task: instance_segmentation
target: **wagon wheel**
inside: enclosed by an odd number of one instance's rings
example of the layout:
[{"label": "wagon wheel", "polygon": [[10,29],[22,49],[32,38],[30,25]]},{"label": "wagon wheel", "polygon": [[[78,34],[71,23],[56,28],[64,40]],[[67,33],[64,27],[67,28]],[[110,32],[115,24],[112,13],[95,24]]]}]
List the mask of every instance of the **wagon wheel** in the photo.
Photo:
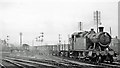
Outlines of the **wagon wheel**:
[{"label": "wagon wheel", "polygon": [[101,58],[101,63],[103,63],[106,57],[104,56],[100,56]]}]

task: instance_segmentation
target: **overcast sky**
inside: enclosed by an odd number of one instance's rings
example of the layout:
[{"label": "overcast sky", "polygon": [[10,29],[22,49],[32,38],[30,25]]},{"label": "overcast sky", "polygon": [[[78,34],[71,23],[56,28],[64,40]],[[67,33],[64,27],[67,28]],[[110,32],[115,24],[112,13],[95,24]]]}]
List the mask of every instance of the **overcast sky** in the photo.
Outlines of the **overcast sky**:
[{"label": "overcast sky", "polygon": [[68,33],[69,34],[79,30],[78,26],[78,22],[83,22],[83,30],[90,30],[91,27],[96,27],[93,18],[93,12],[97,10],[101,11],[101,21],[103,26],[105,26],[105,31],[109,31],[110,26],[112,29],[112,33],[113,37],[118,35],[118,3],[117,1],[119,0],[102,0],[98,1],[94,0],[56,0],[0,0],[0,38],[2,39],[6,39],[6,36],[9,35],[9,42],[12,43],[18,43],[19,45],[19,33],[22,32],[23,34],[23,43],[26,43],[31,44],[33,39],[40,35],[40,32],[44,32],[44,42],[49,44],[50,43],[58,43],[58,34],[61,34],[62,40],[67,42]]}]

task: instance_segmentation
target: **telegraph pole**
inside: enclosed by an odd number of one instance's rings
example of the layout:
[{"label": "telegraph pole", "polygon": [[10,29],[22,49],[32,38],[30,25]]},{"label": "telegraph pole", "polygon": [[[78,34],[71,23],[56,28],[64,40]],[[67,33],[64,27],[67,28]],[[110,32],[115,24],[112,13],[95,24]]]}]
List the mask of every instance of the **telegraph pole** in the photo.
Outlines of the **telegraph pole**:
[{"label": "telegraph pole", "polygon": [[80,22],[79,26],[80,24],[80,32],[82,29],[82,22]]},{"label": "telegraph pole", "polygon": [[22,45],[22,32],[20,32],[20,45]]},{"label": "telegraph pole", "polygon": [[70,35],[68,33],[68,50],[70,50]]},{"label": "telegraph pole", "polygon": [[38,40],[41,44],[42,45],[44,34],[42,31],[40,34],[40,36],[38,36],[38,39],[40,40]]},{"label": "telegraph pole", "polygon": [[98,32],[98,11],[96,11],[96,16],[97,28],[97,34]]},{"label": "telegraph pole", "polygon": [[[58,43],[59,42],[58,46],[58,50],[60,50],[61,40],[61,35],[60,33],[58,39],[59,39]],[[63,48],[63,47],[62,46],[62,48]]]},{"label": "telegraph pole", "polygon": [[42,31],[41,35],[42,39],[41,37],[41,46],[43,42],[44,33]]},{"label": "telegraph pole", "polygon": [[9,36],[7,34],[7,40],[6,40],[7,42],[7,46],[9,46],[8,40],[9,42]]},{"label": "telegraph pole", "polygon": [[59,33],[59,45],[61,42],[61,35]]},{"label": "telegraph pole", "polygon": [[94,21],[97,25],[97,34],[98,32],[98,25],[100,24],[101,26],[102,22],[101,24],[101,19],[100,15],[101,17],[100,11],[95,11],[94,14]]}]

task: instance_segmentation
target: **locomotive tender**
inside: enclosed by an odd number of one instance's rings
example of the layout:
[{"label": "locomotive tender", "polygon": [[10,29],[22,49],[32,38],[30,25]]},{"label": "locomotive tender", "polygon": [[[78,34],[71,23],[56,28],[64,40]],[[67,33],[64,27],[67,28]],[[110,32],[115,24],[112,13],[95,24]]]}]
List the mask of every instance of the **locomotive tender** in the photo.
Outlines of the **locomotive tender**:
[{"label": "locomotive tender", "polygon": [[70,44],[67,45],[67,49],[64,48],[64,49],[60,49],[61,47],[62,46],[62,48],[65,46],[63,45],[59,45],[57,47],[58,50],[56,52],[57,54],[55,55],[61,56],[73,58],[80,59],[86,59],[84,60],[89,59],[91,61],[97,62],[97,63],[101,62],[108,61],[111,63],[115,60],[113,58],[115,55],[115,51],[109,47],[109,46],[111,42],[111,37],[109,33],[103,31],[104,27],[99,27],[99,32],[97,33],[93,30],[95,29],[91,29],[91,31],[77,32],[72,34],[70,40]]}]

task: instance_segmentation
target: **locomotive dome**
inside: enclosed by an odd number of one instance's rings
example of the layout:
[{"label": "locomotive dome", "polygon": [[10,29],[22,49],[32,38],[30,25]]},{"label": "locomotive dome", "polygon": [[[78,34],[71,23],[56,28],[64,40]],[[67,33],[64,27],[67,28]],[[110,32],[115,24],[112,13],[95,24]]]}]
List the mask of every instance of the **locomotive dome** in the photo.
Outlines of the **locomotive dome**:
[{"label": "locomotive dome", "polygon": [[85,32],[81,30],[82,31],[76,31],[71,34],[72,35],[78,35],[80,33]]}]

